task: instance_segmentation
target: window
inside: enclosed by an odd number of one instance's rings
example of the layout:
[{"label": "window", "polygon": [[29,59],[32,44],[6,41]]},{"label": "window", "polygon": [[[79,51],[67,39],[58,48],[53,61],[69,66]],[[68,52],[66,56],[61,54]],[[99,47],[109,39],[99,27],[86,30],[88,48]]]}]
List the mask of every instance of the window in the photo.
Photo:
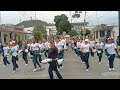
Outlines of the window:
[{"label": "window", "polygon": [[0,43],[2,43],[1,35],[1,31],[0,34]]},{"label": "window", "polygon": [[111,30],[107,30],[107,34],[110,38],[111,36]]},{"label": "window", "polygon": [[10,32],[10,39],[12,39],[12,32]]},{"label": "window", "polygon": [[105,35],[105,31],[100,31],[100,37],[104,37]]},{"label": "window", "polygon": [[96,39],[98,39],[98,31],[96,31]]}]

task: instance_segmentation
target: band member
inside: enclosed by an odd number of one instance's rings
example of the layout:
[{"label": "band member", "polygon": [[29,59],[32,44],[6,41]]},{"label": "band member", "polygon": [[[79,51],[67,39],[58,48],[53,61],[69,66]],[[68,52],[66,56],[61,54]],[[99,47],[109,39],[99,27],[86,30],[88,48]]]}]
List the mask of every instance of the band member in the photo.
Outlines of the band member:
[{"label": "band member", "polygon": [[[95,42],[92,37],[89,42],[91,45],[94,50],[95,48]],[[91,56],[94,57],[94,52],[90,49]]]},{"label": "band member", "polygon": [[113,39],[112,38],[108,38],[108,42],[105,46],[105,51],[109,61],[109,70],[111,71],[112,70],[116,70],[114,68],[114,64],[115,54],[119,52],[117,52],[117,47],[116,46],[113,42]]},{"label": "band member", "polygon": [[27,60],[28,50],[27,43],[25,43],[23,48],[23,52],[22,56],[24,61],[25,61],[26,64],[24,65],[28,65],[28,58]]},{"label": "band member", "polygon": [[90,51],[88,50],[92,49],[93,51],[92,46],[87,42],[90,40],[86,39],[85,40],[85,44],[83,45],[82,46],[83,59],[86,65],[86,71],[88,71],[90,66],[89,65],[89,53]]},{"label": "band member", "polygon": [[[38,60],[39,52],[39,44],[38,43],[34,41],[32,47],[31,45],[32,49],[32,53],[31,53],[33,56],[33,62],[35,69],[32,71],[36,71],[41,69],[41,66]],[[37,69],[37,64],[39,67],[39,69]]]},{"label": "band member", "polygon": [[50,78],[50,79],[54,79],[53,76],[53,71],[55,71],[57,76],[58,76],[59,79],[62,79],[62,77],[57,68],[57,64],[58,54],[58,50],[55,46],[54,42],[50,42],[50,49],[48,51],[48,58],[51,58],[52,60],[53,61],[49,62],[49,67],[48,71]]},{"label": "band member", "polygon": [[19,67],[17,63],[18,59],[18,47],[15,42],[14,44],[13,42],[13,47],[11,49],[12,58],[13,68],[13,72],[12,72],[13,74],[16,70],[16,69],[20,68]]},{"label": "band member", "polygon": [[103,52],[104,44],[102,41],[102,39],[99,39],[99,42],[96,44],[97,54],[99,60],[99,64],[101,64],[102,56]]},{"label": "band member", "polygon": [[5,66],[10,65],[10,62],[8,60],[9,53],[10,47],[9,49],[8,43],[5,43],[5,46],[3,48],[3,57],[4,67],[7,67]]}]

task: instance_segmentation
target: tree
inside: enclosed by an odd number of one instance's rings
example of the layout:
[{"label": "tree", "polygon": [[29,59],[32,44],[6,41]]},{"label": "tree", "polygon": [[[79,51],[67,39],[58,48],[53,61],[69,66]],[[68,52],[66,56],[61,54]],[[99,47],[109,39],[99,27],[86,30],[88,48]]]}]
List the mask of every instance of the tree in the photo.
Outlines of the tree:
[{"label": "tree", "polygon": [[[90,30],[86,29],[86,33],[85,36],[89,35],[91,32]],[[82,31],[80,31],[80,34],[83,35]]]},{"label": "tree", "polygon": [[38,40],[36,41],[41,40],[46,37],[43,37],[46,35],[46,31],[44,27],[41,25],[37,26],[35,26],[33,32],[33,33],[35,40]]},{"label": "tree", "polygon": [[71,37],[79,35],[80,34],[76,31],[74,30],[70,30],[72,31],[68,31],[70,32],[68,33]]},{"label": "tree", "polygon": [[55,24],[56,27],[59,34],[63,34],[62,33],[64,30],[68,35],[68,33],[71,29],[71,25],[69,21],[68,22],[68,17],[64,14],[59,15],[55,16],[54,20]]}]

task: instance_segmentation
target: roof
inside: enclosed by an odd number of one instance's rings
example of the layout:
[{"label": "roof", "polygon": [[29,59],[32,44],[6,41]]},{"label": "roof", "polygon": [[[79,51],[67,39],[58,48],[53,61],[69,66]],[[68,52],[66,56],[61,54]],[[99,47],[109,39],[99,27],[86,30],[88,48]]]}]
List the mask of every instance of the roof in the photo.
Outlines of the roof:
[{"label": "roof", "polygon": [[24,32],[22,28],[10,27],[0,27],[0,31],[3,32],[13,32],[18,33],[22,33],[26,34],[26,32]]},{"label": "roof", "polygon": [[[70,23],[73,25],[77,25],[84,24],[84,22],[81,22],[77,23]],[[89,22],[85,22],[85,24],[89,24]]]}]

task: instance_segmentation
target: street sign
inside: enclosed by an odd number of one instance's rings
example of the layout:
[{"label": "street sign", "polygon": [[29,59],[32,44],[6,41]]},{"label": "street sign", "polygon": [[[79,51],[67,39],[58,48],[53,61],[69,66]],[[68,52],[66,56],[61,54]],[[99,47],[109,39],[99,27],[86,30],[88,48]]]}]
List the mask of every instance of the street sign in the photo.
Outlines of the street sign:
[{"label": "street sign", "polygon": [[85,34],[86,34],[86,29],[82,29],[82,33]]}]

